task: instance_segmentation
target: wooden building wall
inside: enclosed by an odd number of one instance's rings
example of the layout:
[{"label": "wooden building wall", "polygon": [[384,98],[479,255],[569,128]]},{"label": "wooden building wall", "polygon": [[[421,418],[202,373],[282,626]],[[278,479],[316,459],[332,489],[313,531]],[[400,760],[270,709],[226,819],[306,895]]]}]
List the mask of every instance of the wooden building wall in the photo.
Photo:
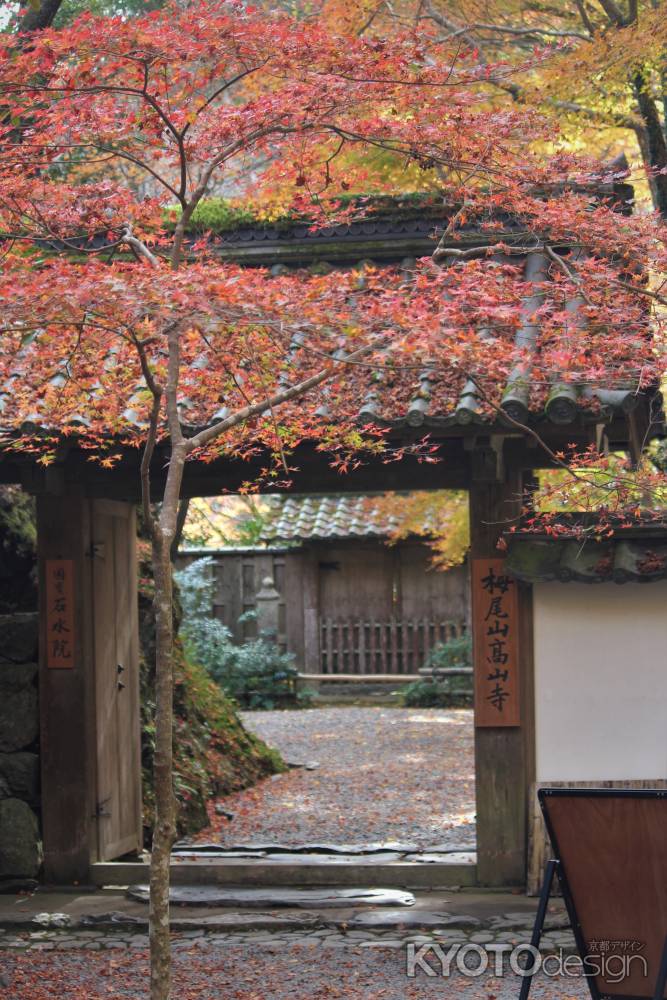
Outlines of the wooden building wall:
[{"label": "wooden building wall", "polygon": [[[386,643],[390,654],[392,627],[399,637],[393,640],[398,646],[409,641],[411,669],[416,669],[423,650],[444,634],[443,625],[450,622],[461,633],[467,626],[469,601],[467,567],[461,566],[445,572],[432,569],[430,549],[422,543],[406,542],[390,547],[379,540],[356,541],[310,542],[297,549],[233,549],[211,552],[216,583],[213,613],[229,628],[238,642],[255,635],[255,622],[238,623],[239,616],[255,607],[254,598],[264,578],[271,576],[280,595],[279,616],[279,641],[282,647],[295,654],[299,668],[311,673],[320,673],[327,662],[321,632],[326,623],[358,631],[344,634],[346,644],[359,643],[359,625],[351,623],[366,622],[366,646],[370,641],[369,628],[376,629],[379,661],[381,642]],[[184,566],[203,555],[187,551],[178,557],[178,566]],[[410,639],[400,633],[401,623],[409,623]],[[419,658],[411,653],[419,642]]]}]

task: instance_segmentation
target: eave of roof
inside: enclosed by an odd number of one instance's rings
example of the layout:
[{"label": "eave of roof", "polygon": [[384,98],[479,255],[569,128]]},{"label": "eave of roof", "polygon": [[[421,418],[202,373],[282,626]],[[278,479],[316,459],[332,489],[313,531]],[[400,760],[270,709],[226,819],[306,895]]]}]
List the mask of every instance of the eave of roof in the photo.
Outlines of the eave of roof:
[{"label": "eave of roof", "polygon": [[506,563],[507,570],[517,579],[531,583],[561,582],[610,583],[622,584],[631,582],[648,583],[667,579],[667,527],[664,523],[636,531],[621,531],[604,540],[589,539],[541,537],[530,534],[508,535]]}]

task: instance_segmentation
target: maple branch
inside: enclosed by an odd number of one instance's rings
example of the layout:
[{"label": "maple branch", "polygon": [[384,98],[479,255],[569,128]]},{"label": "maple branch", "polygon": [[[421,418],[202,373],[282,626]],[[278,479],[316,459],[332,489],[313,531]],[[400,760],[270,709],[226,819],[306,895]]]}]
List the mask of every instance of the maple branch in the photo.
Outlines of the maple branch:
[{"label": "maple branch", "polygon": [[203,447],[222,434],[236,426],[264,413],[264,412],[300,396],[333,376],[337,370],[338,363],[351,362],[370,353],[378,348],[378,344],[374,343],[358,349],[345,358],[332,360],[331,364],[314,375],[257,403],[246,406],[210,427],[199,432],[187,440],[187,454]]},{"label": "maple branch", "polygon": [[579,290],[582,297],[590,307],[594,305],[590,299],[585,289],[582,281],[570,268],[562,256],[556,253],[551,246],[545,244],[543,248],[546,253],[556,264],[563,272],[569,280],[573,282]]},{"label": "maple branch", "polygon": [[276,131],[287,134],[292,132],[292,129],[278,129],[273,125],[263,127],[252,132],[245,138],[239,139],[222,151],[209,162],[204,169],[197,186],[187,204],[180,199],[183,204],[181,215],[175,228],[170,261],[172,267],[175,271],[179,266],[181,261],[182,247],[187,225],[195,209],[205,194],[214,172],[221,164],[241,150],[250,148],[260,139]]},{"label": "maple branch", "polygon": [[579,485],[585,484],[596,489],[600,489],[600,483],[580,473],[575,472],[569,464],[550,448],[538,432],[533,428],[512,416],[502,406],[491,399],[485,391],[474,374],[468,374],[467,378],[474,384],[477,392],[480,396],[496,413],[500,418],[535,441],[538,446],[543,450],[556,466],[560,468]]},{"label": "maple branch", "polygon": [[159,267],[159,260],[148,248],[142,241],[133,235],[132,231],[132,227],[129,223],[124,229],[117,243],[123,243],[131,247],[138,255],[142,257],[150,263],[152,267]]},{"label": "maple branch", "polygon": [[[472,35],[468,27],[461,27],[434,9],[430,4],[427,8],[428,13],[425,18],[432,20],[441,27],[450,32],[449,37],[461,36],[473,50],[477,48],[485,62],[489,61],[479,40]],[[519,99],[523,90],[519,85],[509,82],[505,82],[494,77],[490,77],[487,81],[510,95],[515,100]]]},{"label": "maple branch", "polygon": [[595,34],[595,29],[588,15],[583,0],[575,0],[576,5],[583,23],[588,31],[591,38],[593,38]]},{"label": "maple branch", "polygon": [[490,31],[518,36],[533,36],[538,35],[561,38],[575,38],[586,41],[590,41],[590,37],[580,32],[542,28],[538,27],[524,28],[512,26],[499,25],[484,23],[475,23],[468,25],[466,29],[459,29],[462,34],[464,30],[483,30]]},{"label": "maple branch", "polygon": [[[225,91],[248,76],[264,68],[269,62],[268,58],[261,63],[257,65],[241,71],[214,91],[207,99],[203,105],[198,110],[198,115],[204,110]],[[186,123],[181,133],[184,137],[192,123]]]},{"label": "maple branch", "polygon": [[159,417],[163,387],[156,381],[147,358],[145,345],[131,328],[127,332],[137,352],[144,380],[153,398],[147,436],[142,455],[140,470],[143,512],[147,530],[155,538],[155,523],[152,510],[150,479],[150,467],[154,452],[157,439]]},{"label": "maple branch", "polygon": [[[444,245],[441,243],[434,251],[432,255],[432,259],[437,260],[451,256],[463,260],[472,258],[482,255],[489,255],[500,252],[507,252],[508,246],[507,242],[472,247],[464,250]],[[512,244],[511,247],[512,251],[518,254],[533,252],[540,247],[534,244],[527,246],[516,245]]]}]

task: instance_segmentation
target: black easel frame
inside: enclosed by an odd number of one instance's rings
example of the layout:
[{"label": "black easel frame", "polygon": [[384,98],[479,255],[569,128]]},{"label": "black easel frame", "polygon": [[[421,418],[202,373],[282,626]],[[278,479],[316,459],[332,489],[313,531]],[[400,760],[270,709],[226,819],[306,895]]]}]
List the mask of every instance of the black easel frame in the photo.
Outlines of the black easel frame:
[{"label": "black easel frame", "polygon": [[[667,793],[662,789],[558,788],[543,788],[538,790],[538,799],[555,857],[547,862],[530,943],[532,947],[539,948],[554,880],[557,873],[571,927],[584,970],[592,1000],[646,1000],[646,998],[634,998],[600,993],[594,974],[588,970],[586,947],[573,898],[562,861],[557,841],[544,800],[552,796],[585,797],[610,797],[665,798]],[[667,938],[666,934],[652,1000],[663,1000],[667,979]],[[523,978],[518,1000],[528,1000],[533,978],[532,973]]]}]

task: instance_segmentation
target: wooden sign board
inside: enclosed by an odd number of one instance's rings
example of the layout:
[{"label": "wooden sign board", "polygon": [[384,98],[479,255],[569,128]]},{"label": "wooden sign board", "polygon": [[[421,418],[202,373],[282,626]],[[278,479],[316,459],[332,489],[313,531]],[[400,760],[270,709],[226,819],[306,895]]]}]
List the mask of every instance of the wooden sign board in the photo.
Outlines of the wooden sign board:
[{"label": "wooden sign board", "polygon": [[472,609],[473,629],[475,726],[480,727],[520,726],[520,705],[518,651],[518,606],[516,581],[505,572],[503,559],[476,559],[472,561]]},{"label": "wooden sign board", "polygon": [[45,572],[46,584],[46,660],[48,668],[63,669],[70,669],[74,667],[75,636],[74,617],[74,568],[72,560],[46,560]]},{"label": "wooden sign board", "polygon": [[[559,876],[593,1000],[606,997],[639,1000],[655,996],[661,959],[667,938],[667,794],[664,790],[566,789],[541,789],[538,793],[555,856],[559,863]],[[664,985],[658,996],[665,996]]]}]

